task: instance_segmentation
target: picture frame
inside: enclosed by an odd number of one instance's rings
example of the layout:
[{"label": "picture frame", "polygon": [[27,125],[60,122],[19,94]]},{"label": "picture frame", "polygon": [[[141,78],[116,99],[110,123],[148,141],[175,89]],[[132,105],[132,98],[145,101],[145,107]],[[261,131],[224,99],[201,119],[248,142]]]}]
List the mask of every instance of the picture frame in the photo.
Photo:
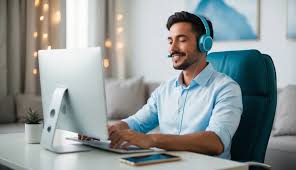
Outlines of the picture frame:
[{"label": "picture frame", "polygon": [[233,0],[222,0],[218,1],[198,0],[190,0],[185,2],[188,11],[198,15],[202,15],[209,19],[212,23],[214,32],[214,40],[219,41],[225,41],[248,40],[258,40],[260,36],[260,0],[239,0],[241,1]]},{"label": "picture frame", "polygon": [[296,0],[287,0],[287,38],[290,39],[296,39],[296,22],[295,18],[296,14]]}]

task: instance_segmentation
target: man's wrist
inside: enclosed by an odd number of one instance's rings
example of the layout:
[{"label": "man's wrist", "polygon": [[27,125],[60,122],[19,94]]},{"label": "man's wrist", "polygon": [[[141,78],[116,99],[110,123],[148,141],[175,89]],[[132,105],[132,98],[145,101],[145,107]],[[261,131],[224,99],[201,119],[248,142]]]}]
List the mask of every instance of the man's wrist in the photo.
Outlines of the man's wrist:
[{"label": "man's wrist", "polygon": [[155,147],[157,147],[157,135],[155,134],[148,134],[147,136],[149,137],[150,141],[150,148]]}]

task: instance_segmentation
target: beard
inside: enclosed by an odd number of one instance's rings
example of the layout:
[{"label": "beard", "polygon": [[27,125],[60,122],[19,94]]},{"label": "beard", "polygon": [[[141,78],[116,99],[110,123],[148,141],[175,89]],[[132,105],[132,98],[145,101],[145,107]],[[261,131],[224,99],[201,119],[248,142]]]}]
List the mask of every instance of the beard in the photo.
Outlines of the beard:
[{"label": "beard", "polygon": [[194,63],[187,62],[185,62],[177,66],[173,66],[174,69],[179,70],[186,70],[189,66],[193,64]]},{"label": "beard", "polygon": [[188,67],[197,62],[198,61],[196,61],[193,59],[191,60],[187,58],[187,59],[183,61],[184,62],[179,65],[173,65],[173,68],[177,70],[186,70]]}]

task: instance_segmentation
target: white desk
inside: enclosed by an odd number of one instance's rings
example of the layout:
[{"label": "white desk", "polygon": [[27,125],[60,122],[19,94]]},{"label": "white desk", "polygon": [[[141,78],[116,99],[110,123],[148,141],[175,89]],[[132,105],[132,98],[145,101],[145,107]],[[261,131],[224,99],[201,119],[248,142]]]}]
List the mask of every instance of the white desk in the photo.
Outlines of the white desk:
[{"label": "white desk", "polygon": [[16,133],[14,134],[0,134],[0,164],[15,169],[58,170],[78,170],[87,169],[118,170],[120,169],[125,170],[130,169],[153,170],[168,170],[172,169],[177,170],[194,170],[198,169],[207,170],[213,169],[242,170],[247,170],[248,166],[244,164],[236,162],[189,152],[170,152],[172,153],[181,156],[182,161],[166,163],[150,165],[139,167],[134,167],[118,162],[119,158],[127,155],[123,155],[96,149],[92,149],[90,152],[86,152],[63,154],[56,154],[43,149],[39,144],[26,144],[24,140],[24,133]]}]

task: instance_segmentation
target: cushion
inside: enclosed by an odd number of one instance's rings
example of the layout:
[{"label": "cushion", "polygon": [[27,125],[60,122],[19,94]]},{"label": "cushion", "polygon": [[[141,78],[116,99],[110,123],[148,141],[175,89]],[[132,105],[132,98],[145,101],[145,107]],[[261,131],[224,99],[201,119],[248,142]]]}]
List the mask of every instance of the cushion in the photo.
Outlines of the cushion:
[{"label": "cushion", "polygon": [[42,103],[41,98],[40,96],[30,95],[17,95],[16,98],[16,103],[17,121],[20,122],[24,122],[24,118],[29,108],[32,108],[32,110],[36,111],[40,114],[41,118],[43,116],[42,111]]},{"label": "cushion", "polygon": [[278,98],[278,102],[276,111],[276,115],[274,123],[274,131],[273,135],[275,136],[286,135],[296,135],[296,103],[295,105],[296,97],[296,85],[289,85],[283,89],[279,94]]},{"label": "cushion", "polygon": [[106,94],[107,106],[108,118],[111,119],[122,119],[127,117],[137,112],[145,103],[145,89],[143,81],[143,78],[131,78],[133,79],[121,80],[111,79],[107,79],[105,85]]},{"label": "cushion", "polygon": [[16,121],[16,117],[14,107],[15,107],[14,104],[14,100],[12,96],[2,96],[4,97],[0,97],[0,123],[12,123]]}]

